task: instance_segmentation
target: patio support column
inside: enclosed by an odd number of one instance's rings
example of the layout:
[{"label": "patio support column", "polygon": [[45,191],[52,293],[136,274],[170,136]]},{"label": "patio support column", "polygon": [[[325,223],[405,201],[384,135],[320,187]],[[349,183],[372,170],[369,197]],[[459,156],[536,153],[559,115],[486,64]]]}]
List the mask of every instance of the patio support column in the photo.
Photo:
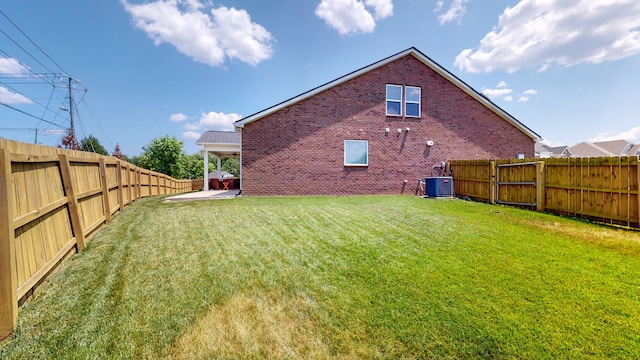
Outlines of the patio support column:
[{"label": "patio support column", "polygon": [[209,152],[203,146],[204,158],[204,191],[208,191],[209,189],[208,173],[209,163],[209,157],[208,159]]},{"label": "patio support column", "polygon": [[217,159],[217,173],[218,179],[221,179],[221,156],[222,155],[218,154]]}]

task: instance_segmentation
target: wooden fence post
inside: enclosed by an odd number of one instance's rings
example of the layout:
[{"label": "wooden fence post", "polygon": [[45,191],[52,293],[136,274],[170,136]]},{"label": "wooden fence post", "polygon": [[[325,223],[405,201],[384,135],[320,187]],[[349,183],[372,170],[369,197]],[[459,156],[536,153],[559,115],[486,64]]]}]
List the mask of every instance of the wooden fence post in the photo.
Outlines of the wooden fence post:
[{"label": "wooden fence post", "polygon": [[85,239],[79,215],[79,208],[71,176],[70,169],[71,168],[69,160],[65,154],[59,154],[60,169],[65,193],[68,199],[68,206],[70,219],[73,232],[76,239],[76,243],[77,251],[79,252],[83,250],[85,246]]},{"label": "wooden fence post", "polygon": [[538,161],[536,164],[536,210],[539,212],[544,212],[546,205],[546,165],[544,161]]},{"label": "wooden fence post", "polygon": [[141,192],[141,178],[142,180],[141,170],[139,167],[136,171],[136,190],[137,194],[136,195],[136,199],[140,199],[142,197]]},{"label": "wooden fence post", "polygon": [[15,230],[13,227],[15,200],[14,190],[12,182],[12,169],[10,155],[8,149],[0,149],[0,209],[5,210],[0,212],[0,340],[5,338],[11,334],[17,325],[18,306],[17,291],[17,281],[15,251]]},{"label": "wooden fence post", "polygon": [[103,205],[106,223],[111,223],[111,210],[109,196],[109,190],[107,182],[106,171],[106,166],[104,158],[99,158],[99,169],[100,179],[102,191]]},{"label": "wooden fence post", "polygon": [[491,161],[490,164],[490,203],[492,204],[496,204],[497,200],[496,192],[497,190],[496,183],[497,185],[496,172],[496,168],[495,161]]},{"label": "wooden fence post", "polygon": [[122,175],[122,169],[121,160],[118,160],[116,163],[117,178],[118,186],[119,208],[119,212],[123,212],[125,207],[124,198],[123,180]]},{"label": "wooden fence post", "polygon": [[130,165],[127,165],[127,173],[128,193],[128,204],[129,204],[133,203],[134,199],[133,183],[132,178],[132,169]]}]

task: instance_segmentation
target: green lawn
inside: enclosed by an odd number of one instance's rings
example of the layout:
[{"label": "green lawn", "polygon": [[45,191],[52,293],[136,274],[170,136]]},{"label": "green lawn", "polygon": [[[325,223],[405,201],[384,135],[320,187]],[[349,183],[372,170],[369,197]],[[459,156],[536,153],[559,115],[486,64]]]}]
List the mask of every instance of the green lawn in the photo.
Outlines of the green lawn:
[{"label": "green lawn", "polygon": [[458,200],[428,200],[416,197],[374,196],[370,197],[256,198],[164,204],[159,198],[137,201],[100,231],[83,253],[76,255],[21,308],[18,328],[12,339],[0,344],[0,359],[63,358],[230,358],[234,359],[413,358],[640,358],[640,234],[537,213]]}]

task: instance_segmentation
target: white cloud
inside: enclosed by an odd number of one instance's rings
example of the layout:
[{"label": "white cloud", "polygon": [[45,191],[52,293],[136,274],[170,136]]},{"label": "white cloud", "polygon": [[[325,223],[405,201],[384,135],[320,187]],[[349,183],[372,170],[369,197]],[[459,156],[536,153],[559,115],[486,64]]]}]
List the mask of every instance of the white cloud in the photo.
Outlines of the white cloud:
[{"label": "white cloud", "polygon": [[34,102],[32,100],[20,94],[12,92],[4,87],[0,86],[0,103],[5,104],[30,104]]},{"label": "white cloud", "polygon": [[545,145],[550,147],[554,147],[565,146],[562,142],[559,142],[547,139],[543,139],[539,142]]},{"label": "white cloud", "polygon": [[636,0],[523,0],[513,7],[507,7],[499,18],[498,25],[483,38],[476,49],[464,49],[456,58],[454,64],[462,70],[477,73],[504,70],[511,73],[523,68],[538,68],[543,71],[553,64],[567,67],[582,63],[595,63],[617,60],[640,52],[640,2]]},{"label": "white cloud", "polygon": [[193,131],[200,130],[201,128],[200,124],[198,123],[188,123],[184,125],[184,129],[187,130]]},{"label": "white cloud", "polygon": [[436,7],[434,8],[434,12],[436,13],[440,12],[444,5],[444,0],[437,0]]},{"label": "white cloud", "polygon": [[252,23],[249,14],[244,10],[237,10],[233,8],[220,7],[220,8],[211,10],[216,26],[215,28],[218,38],[226,52],[227,56],[255,65],[261,61],[270,58],[272,51],[270,43],[273,39],[271,34],[263,27],[255,23]]},{"label": "white cloud", "polygon": [[172,114],[170,118],[171,121],[174,122],[180,122],[184,121],[188,119],[188,116],[182,113],[178,113],[176,114]]},{"label": "white cloud", "polygon": [[518,99],[518,102],[526,102],[530,99],[532,95],[536,95],[537,93],[537,91],[533,89],[528,89],[522,93]]},{"label": "white cloud", "polygon": [[438,18],[440,25],[453,21],[460,21],[466,12],[466,8],[465,4],[470,0],[453,0],[449,8],[445,13],[441,13],[444,4],[444,0],[438,0],[438,1],[434,10],[435,13],[439,13]]},{"label": "white cloud", "polygon": [[634,128],[617,133],[611,133],[607,132],[598,134],[595,138],[587,140],[591,142],[596,142],[616,140],[626,140],[633,143],[640,143],[640,127],[632,127]]},{"label": "white cloud", "polygon": [[233,113],[227,114],[214,112],[202,113],[200,119],[197,123],[187,123],[184,125],[184,129],[191,133],[202,129],[207,130],[229,131],[233,131],[235,129],[233,123],[238,120],[242,118],[242,116],[238,114]]},{"label": "white cloud", "polygon": [[484,89],[483,88],[482,93],[492,99],[496,98],[500,98],[508,95],[512,93],[512,89],[504,88],[500,88],[498,89]]},{"label": "white cloud", "polygon": [[393,15],[393,5],[392,0],[365,0],[365,5],[374,8],[374,17],[377,19],[383,19]]},{"label": "white cloud", "polygon": [[206,6],[198,0],[159,0],[154,2],[136,5],[128,3],[127,0],[122,0],[126,11],[131,14],[135,26],[146,32],[156,45],[167,43],[171,44],[180,52],[192,58],[196,61],[212,66],[220,66],[226,58],[235,59],[254,65],[271,57],[272,53],[271,44],[274,38],[264,27],[251,21],[249,14],[244,10],[239,10],[222,6],[210,10],[210,16],[206,11]]},{"label": "white cloud", "polygon": [[212,112],[207,113],[203,113],[199,122],[200,126],[209,130],[226,130],[233,131],[234,127],[233,123],[238,120],[242,118],[240,115],[233,113],[228,114]]},{"label": "white cloud", "polygon": [[182,137],[186,139],[193,140],[197,140],[201,135],[202,134],[195,132],[191,131],[187,131],[182,133]]},{"label": "white cloud", "polygon": [[15,76],[17,77],[26,75],[29,73],[29,69],[20,63],[17,59],[13,58],[8,58],[0,57],[0,74],[7,75]]},{"label": "white cloud", "polygon": [[[329,25],[338,31],[340,35],[345,35],[351,33],[368,33],[373,31],[376,25],[376,21],[393,15],[393,5],[392,0],[322,0],[316,9],[315,14]],[[372,13],[370,8],[374,8]]]},{"label": "white cloud", "polygon": [[[510,102],[514,100],[513,89],[509,88],[505,81],[500,81],[494,89],[483,89],[482,93],[491,99],[501,99],[505,101]],[[528,89],[521,94],[518,98],[517,102],[525,102],[529,100],[531,96],[537,94],[537,91],[533,89]]]}]

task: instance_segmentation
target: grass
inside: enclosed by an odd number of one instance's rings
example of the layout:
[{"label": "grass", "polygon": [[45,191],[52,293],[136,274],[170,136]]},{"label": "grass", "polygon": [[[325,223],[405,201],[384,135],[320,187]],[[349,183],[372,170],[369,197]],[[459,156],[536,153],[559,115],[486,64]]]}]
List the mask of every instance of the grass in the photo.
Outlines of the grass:
[{"label": "grass", "polygon": [[230,358],[234,359],[417,358],[640,358],[640,234],[543,214],[470,202],[427,200],[415,197],[378,196],[374,197],[258,198],[163,204],[160,199],[146,199],[131,205],[53,276],[20,311],[19,326],[12,338],[0,345],[0,359],[47,358]]}]

